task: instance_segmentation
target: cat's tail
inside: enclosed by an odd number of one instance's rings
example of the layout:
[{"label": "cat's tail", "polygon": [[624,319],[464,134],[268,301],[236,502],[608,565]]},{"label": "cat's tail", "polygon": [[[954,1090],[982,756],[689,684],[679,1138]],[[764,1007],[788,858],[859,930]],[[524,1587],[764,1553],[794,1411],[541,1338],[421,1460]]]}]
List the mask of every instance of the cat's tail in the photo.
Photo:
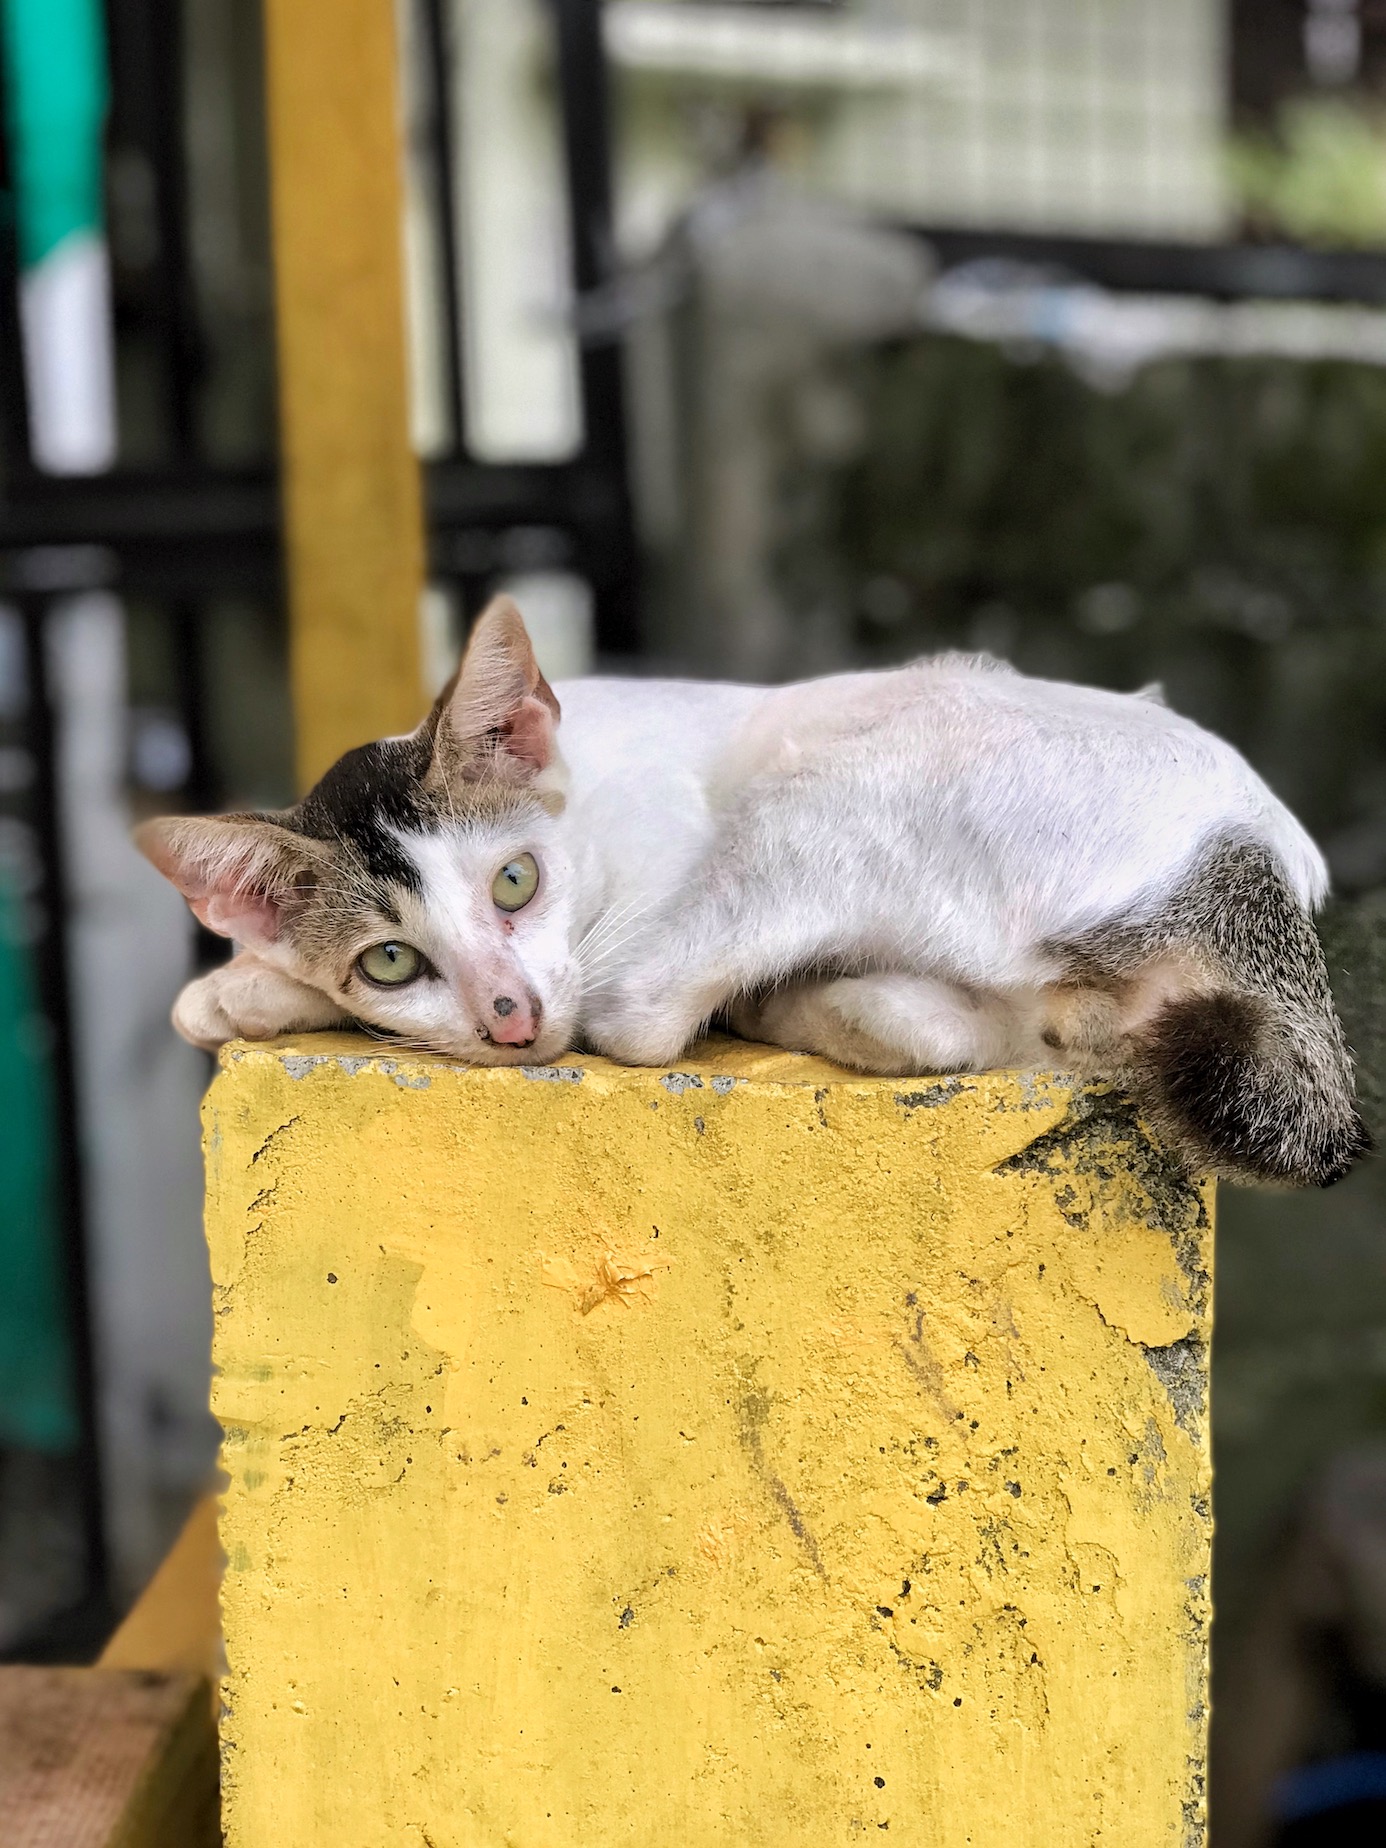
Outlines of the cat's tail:
[{"label": "cat's tail", "polygon": [[1262,848],[1239,843],[1216,854],[1180,894],[1158,928],[1165,944],[1192,952],[1207,972],[1206,981],[1165,1001],[1135,1037],[1133,1086],[1152,1125],[1192,1160],[1229,1178],[1284,1185],[1331,1185],[1372,1145],[1356,1106],[1351,1058],[1331,998],[1324,958],[1312,921],[1273,857]]}]

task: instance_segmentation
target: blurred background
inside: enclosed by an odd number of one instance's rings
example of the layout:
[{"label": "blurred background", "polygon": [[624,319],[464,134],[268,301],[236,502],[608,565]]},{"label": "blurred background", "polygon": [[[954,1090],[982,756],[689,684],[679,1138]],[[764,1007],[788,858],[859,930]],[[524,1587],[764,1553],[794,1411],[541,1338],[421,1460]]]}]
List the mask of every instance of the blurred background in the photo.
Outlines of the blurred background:
[{"label": "blurred background", "polygon": [[[1338,892],[1323,929],[1378,1139],[1386,1111],[1386,4],[1340,0],[399,0],[413,440],[424,465],[430,584],[420,613],[429,681],[442,684],[468,621],[497,586],[518,594],[550,678],[601,669],[775,680],[955,646],[987,649],[1030,671],[1127,688],[1160,679],[1173,706],[1232,738],[1323,842]],[[197,1111],[210,1066],[166,1025],[181,982],[221,952],[127,843],[131,822],[156,811],[281,804],[295,793],[281,549],[262,27],[257,0],[0,0],[0,1624],[0,1656],[83,1660],[146,1581],[214,1467]],[[1386,1809],[1386,1181],[1375,1162],[1325,1196],[1220,1192],[1214,1414],[1217,1485],[1214,1844],[1332,1841]]]}]

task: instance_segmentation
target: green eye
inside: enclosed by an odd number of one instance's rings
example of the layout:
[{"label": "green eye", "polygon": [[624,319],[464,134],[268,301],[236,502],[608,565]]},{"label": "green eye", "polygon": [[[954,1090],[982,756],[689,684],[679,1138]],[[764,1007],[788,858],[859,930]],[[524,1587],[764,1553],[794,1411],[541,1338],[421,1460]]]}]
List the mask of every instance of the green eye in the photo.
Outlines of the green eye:
[{"label": "green eye", "polygon": [[529,903],[538,889],[539,875],[537,864],[532,855],[523,853],[506,863],[496,875],[492,885],[492,896],[497,907],[506,912],[516,912]]},{"label": "green eye", "polygon": [[369,947],[357,958],[357,967],[368,980],[380,986],[401,986],[414,980],[423,971],[423,959],[418,951],[406,943],[390,941]]}]

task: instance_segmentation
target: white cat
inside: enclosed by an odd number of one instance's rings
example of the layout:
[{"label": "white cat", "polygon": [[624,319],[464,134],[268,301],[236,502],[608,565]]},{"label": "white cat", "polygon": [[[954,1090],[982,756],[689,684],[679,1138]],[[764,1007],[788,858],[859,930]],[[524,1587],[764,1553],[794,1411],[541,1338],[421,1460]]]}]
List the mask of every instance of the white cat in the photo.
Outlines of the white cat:
[{"label": "white cat", "polygon": [[482,1063],[545,1063],[576,1043],[643,1065],[672,1062],[707,1021],[869,1071],[907,1073],[1054,1065],[1119,1078],[1188,1161],[1242,1177],[1323,1184],[1341,1176],[1367,1144],[1310,914],[1327,889],[1324,862],[1302,828],[1231,747],[1151,699],[1029,679],[984,659],[945,655],[893,671],[840,676],[781,689],[598,678],[562,685],[560,702],[540,675],[518,610],[502,598],[480,618],[457,676],[416,732],[350,751],[298,805],[281,813],[151,821],[137,838],[206,924],[244,945],[241,955],[185,989],[174,1022],[196,1044],[357,1022],[406,1043]]}]

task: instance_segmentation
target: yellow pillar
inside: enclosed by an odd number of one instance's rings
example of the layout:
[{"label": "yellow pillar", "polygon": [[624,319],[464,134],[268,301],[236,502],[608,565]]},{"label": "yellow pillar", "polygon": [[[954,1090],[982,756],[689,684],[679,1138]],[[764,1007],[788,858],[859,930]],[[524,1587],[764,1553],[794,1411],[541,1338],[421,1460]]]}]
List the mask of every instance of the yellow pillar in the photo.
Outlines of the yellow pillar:
[{"label": "yellow pillar", "polygon": [[1201,1840],[1210,1528],[1206,1403],[1210,1236],[1206,1199],[1152,1146],[1122,1099],[1048,1078],[862,1079],[808,1058],[715,1041],[679,1072],[622,1069],[592,1057],[547,1070],[471,1070],[342,1036],[228,1049],[207,1106],[208,1220],[215,1288],[215,1408],[224,1425],[225,1822],[228,1848],[617,1848],[824,1848],[869,1837],[932,1848],[1194,1848]]},{"label": "yellow pillar", "polygon": [[305,788],[348,747],[414,726],[425,703],[421,672],[418,613],[424,554],[419,470],[410,445],[401,234],[401,158],[394,0],[265,0],[267,71],[281,419],[291,627],[291,668],[300,784]]}]

